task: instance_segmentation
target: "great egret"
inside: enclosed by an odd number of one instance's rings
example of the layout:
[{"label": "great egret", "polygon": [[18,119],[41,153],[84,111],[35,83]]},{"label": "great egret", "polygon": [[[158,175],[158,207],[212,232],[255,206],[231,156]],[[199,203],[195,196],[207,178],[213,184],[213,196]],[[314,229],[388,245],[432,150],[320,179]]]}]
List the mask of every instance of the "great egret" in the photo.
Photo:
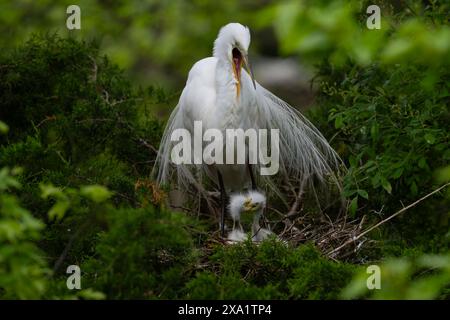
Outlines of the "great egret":
[{"label": "great egret", "polygon": [[266,197],[261,193],[257,191],[250,191],[245,194],[231,195],[230,199],[229,210],[230,215],[233,221],[233,229],[228,235],[228,239],[232,242],[240,242],[246,240],[247,236],[241,224],[241,214],[254,214],[251,229],[251,237],[253,242],[260,242],[274,233],[269,230],[261,227],[259,223],[261,217],[266,206]]},{"label": "great egret", "polygon": [[250,191],[247,196],[250,200],[249,207],[246,209],[254,212],[254,216],[252,226],[252,240],[256,242],[260,242],[267,238],[274,233],[266,228],[261,227],[259,222],[263,214],[263,212],[266,206],[266,197],[262,193],[255,191]]},{"label": "great egret", "polygon": [[[186,190],[193,186],[207,199],[207,194],[202,184],[203,172],[219,186],[221,195],[221,233],[224,237],[224,221],[227,192],[244,190],[251,185],[252,189],[256,188],[255,172],[260,172],[261,168],[257,166],[250,167],[249,162],[242,164],[205,164],[174,164],[171,160],[171,151],[176,143],[170,139],[175,129],[183,128],[194,135],[194,122],[200,120],[204,129],[216,129],[222,132],[229,128],[246,130],[250,128],[257,129],[279,129],[279,174],[288,179],[295,179],[301,187],[313,184],[313,181],[326,181],[328,176],[333,176],[333,171],[339,164],[339,158],[323,136],[304,116],[257,83],[254,79],[248,57],[248,51],[250,43],[250,33],[248,28],[238,23],[231,23],[222,27],[214,44],[213,57],[205,58],[195,63],[190,72],[178,104],[170,116],[162,138],[154,169],[157,182],[161,184],[169,183],[174,177],[179,188]],[[271,176],[263,176],[259,175],[257,179],[268,184],[276,194],[281,195]],[[225,149],[227,142],[223,142]]]},{"label": "great egret", "polygon": [[230,197],[229,212],[231,217],[233,221],[233,226],[232,230],[228,235],[227,239],[233,243],[243,241],[248,237],[245,233],[241,224],[241,215],[243,212],[245,203],[246,203],[248,198],[244,196],[239,194],[240,195],[235,195]]},{"label": "great egret", "polygon": [[238,230],[244,231],[241,222],[241,215],[243,211],[247,211],[249,203],[251,199],[244,195],[240,194],[236,195],[233,195],[230,197],[229,210],[230,215],[233,221],[233,229],[231,230],[236,230],[236,223]]}]

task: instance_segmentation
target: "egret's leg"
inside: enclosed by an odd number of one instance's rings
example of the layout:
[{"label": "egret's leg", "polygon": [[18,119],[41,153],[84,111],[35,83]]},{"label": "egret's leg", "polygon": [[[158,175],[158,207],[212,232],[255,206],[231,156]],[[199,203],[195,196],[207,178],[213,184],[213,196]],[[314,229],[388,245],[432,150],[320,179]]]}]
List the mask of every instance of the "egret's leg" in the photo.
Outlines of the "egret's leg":
[{"label": "egret's leg", "polygon": [[221,226],[220,224],[221,230],[221,235],[223,238],[225,233],[224,226],[225,221],[226,201],[226,193],[224,185],[223,180],[221,173],[217,170],[219,186],[220,190],[221,198]]}]

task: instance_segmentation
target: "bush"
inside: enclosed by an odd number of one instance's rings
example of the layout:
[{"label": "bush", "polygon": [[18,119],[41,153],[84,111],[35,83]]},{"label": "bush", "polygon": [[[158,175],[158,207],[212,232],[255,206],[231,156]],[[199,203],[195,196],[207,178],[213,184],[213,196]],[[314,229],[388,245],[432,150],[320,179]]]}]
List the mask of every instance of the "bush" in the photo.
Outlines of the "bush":
[{"label": "bush", "polygon": [[3,52],[0,56],[0,97],[0,119],[10,127],[8,133],[0,137],[0,166],[20,166],[25,170],[17,177],[23,186],[23,191],[17,194],[25,207],[32,208],[34,215],[48,223],[39,244],[53,260],[50,264],[55,263],[74,234],[82,229],[85,237],[74,242],[67,258],[72,261],[82,261],[86,255],[92,254],[92,242],[102,228],[101,215],[95,215],[96,206],[82,201],[71,205],[63,219],[52,221],[46,215],[52,203],[41,198],[40,183],[52,184],[62,188],[78,188],[84,185],[101,184],[113,191],[113,201],[115,205],[125,204],[135,206],[140,202],[133,189],[138,178],[149,174],[151,167],[149,163],[155,154],[151,147],[158,144],[161,126],[148,112],[148,108],[160,100],[156,90],[134,90],[119,69],[105,58],[100,56],[95,43],[78,42],[72,39],[62,39],[53,34],[33,37],[21,47],[11,52]]},{"label": "bush", "polygon": [[[330,141],[348,167],[348,173],[344,179],[344,194],[349,200],[349,213],[360,219],[364,214],[370,222],[384,218],[432,191],[440,186],[434,176],[439,169],[448,165],[450,158],[450,134],[447,129],[450,115],[448,107],[450,74],[448,70],[450,46],[450,29],[447,22],[448,3],[411,1],[395,4],[384,0],[377,4],[381,9],[381,30],[370,30],[364,27],[367,17],[365,10],[371,3],[365,0],[362,4],[355,1],[345,2],[338,0],[312,2],[289,1],[276,5],[260,14],[260,24],[273,25],[281,44],[281,51],[287,54],[298,53],[303,58],[316,63],[317,67],[314,82],[318,90],[316,108],[312,108],[310,113],[312,120]],[[444,237],[448,230],[448,199],[438,194],[405,213],[406,218],[398,217],[381,229],[384,233],[377,237],[382,241],[382,254],[401,254],[404,247],[414,246],[425,252],[443,252],[448,250],[448,238]]]},{"label": "bush", "polygon": [[39,239],[40,233],[45,225],[39,220],[33,217],[30,212],[21,206],[17,198],[8,191],[12,188],[20,188],[20,184],[13,175],[18,173],[17,169],[12,171],[7,168],[2,168],[0,171],[0,298],[7,299],[37,299],[41,297],[45,291],[46,287],[45,276],[49,273],[43,253],[36,245],[35,241]]},{"label": "bush", "polygon": [[100,234],[96,248],[96,254],[82,266],[82,270],[85,270],[87,279],[85,283],[107,294],[108,297],[117,299],[172,298],[179,298],[179,292],[189,275],[189,270],[195,262],[195,252],[192,238],[185,228],[193,222],[182,214],[156,210],[151,207],[139,209],[131,209],[127,208],[114,210],[108,214],[108,229]]},{"label": "bush", "polygon": [[[148,179],[163,125],[151,115],[154,105],[166,106],[164,93],[158,89],[135,89],[118,68],[99,55],[96,45],[48,35],[33,37],[16,51],[0,53],[0,135],[0,285],[0,298],[66,298],[225,299],[331,299],[342,297],[367,297],[367,293],[361,291],[340,297],[341,291],[358,271],[361,266],[327,260],[311,243],[294,248],[274,239],[257,245],[250,242],[227,246],[217,243],[195,217],[172,212],[161,206],[163,193]],[[444,54],[440,50],[432,64],[390,65],[386,55],[370,51],[369,58],[355,55],[359,50],[348,45],[352,42],[323,35],[344,23],[347,29],[341,35],[346,40],[358,26],[349,22],[355,12],[345,7],[337,11],[337,19],[327,26],[322,19],[313,19],[319,12],[333,9],[323,5],[320,10],[311,6],[303,12],[288,10],[296,3],[281,4],[281,16],[292,11],[294,22],[284,34],[300,41],[302,45],[283,48],[286,53],[301,52],[309,47],[304,34],[296,35],[295,30],[305,22],[311,29],[321,25],[316,34],[327,42],[320,52],[325,59],[320,65],[317,80],[322,91],[317,100],[320,107],[311,112],[315,122],[330,139],[350,169],[343,183],[345,194],[352,201],[351,212],[358,219],[364,214],[375,220],[399,208],[402,202],[410,202],[431,191],[441,181],[433,176],[437,169],[447,165],[449,156],[448,109],[447,105],[449,72],[438,63]],[[379,250],[372,256],[407,255],[408,270],[396,284],[411,293],[399,297],[416,297],[422,288],[429,289],[427,297],[447,297],[447,258],[444,254],[427,256],[433,264],[427,264],[421,257],[423,252],[448,252],[448,199],[436,196],[408,214],[408,219],[399,219],[379,235]],[[67,291],[65,265],[81,265],[83,290],[76,293]],[[437,265],[443,267],[416,285],[406,281]],[[413,47],[429,53],[432,44],[421,35]],[[433,39],[438,40],[449,29],[441,27],[434,34]],[[395,41],[405,38],[411,30],[402,28]],[[392,48],[391,34],[385,32],[376,44],[388,39]],[[24,171],[6,169],[22,166]],[[314,44],[312,40],[309,49],[314,53]],[[411,52],[408,61],[417,55]],[[380,64],[370,58],[380,58]],[[373,213],[384,208],[380,215]],[[345,56],[347,48],[352,54]]]},{"label": "bush", "polygon": [[389,259],[385,261],[379,266],[381,275],[380,288],[377,290],[368,290],[366,285],[367,273],[363,272],[356,274],[354,278],[342,292],[341,297],[345,299],[351,299],[364,297],[375,299],[411,299],[415,300],[436,299],[448,299],[450,295],[450,255],[445,254],[439,255],[421,255],[415,258],[401,258]]},{"label": "bush", "polygon": [[39,180],[53,182],[62,185],[77,185],[88,182],[100,183],[118,191],[116,201],[133,203],[133,186],[137,176],[148,174],[152,166],[147,163],[156,155],[151,146],[158,146],[161,129],[160,123],[149,115],[149,106],[161,99],[153,89],[145,91],[133,89],[120,70],[99,54],[95,43],[86,43],[47,35],[34,37],[18,50],[0,56],[0,76],[2,80],[0,84],[0,119],[10,127],[8,135],[0,138],[0,165],[22,165],[25,169],[23,180],[32,183]]},{"label": "bush", "polygon": [[216,252],[211,257],[211,271],[198,272],[193,280],[186,284],[186,297],[193,299],[327,299],[336,299],[342,289],[352,277],[356,269],[353,265],[333,262],[324,257],[311,245],[306,245],[295,248],[290,248],[278,240],[264,241],[259,247],[249,241],[239,245],[216,248]]}]

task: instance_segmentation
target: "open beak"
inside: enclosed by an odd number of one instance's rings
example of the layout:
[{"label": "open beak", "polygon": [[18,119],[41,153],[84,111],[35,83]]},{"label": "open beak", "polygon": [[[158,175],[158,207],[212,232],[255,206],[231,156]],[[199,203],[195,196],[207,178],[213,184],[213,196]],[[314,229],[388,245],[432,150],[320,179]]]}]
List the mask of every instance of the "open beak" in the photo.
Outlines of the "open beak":
[{"label": "open beak", "polygon": [[245,212],[250,212],[252,209],[252,204],[251,199],[247,199],[244,203],[243,205],[244,211]]},{"label": "open beak", "polygon": [[256,91],[256,85],[253,73],[252,68],[249,61],[248,56],[249,55],[244,55],[243,58],[244,66],[247,71],[250,75],[253,83],[254,88]]}]

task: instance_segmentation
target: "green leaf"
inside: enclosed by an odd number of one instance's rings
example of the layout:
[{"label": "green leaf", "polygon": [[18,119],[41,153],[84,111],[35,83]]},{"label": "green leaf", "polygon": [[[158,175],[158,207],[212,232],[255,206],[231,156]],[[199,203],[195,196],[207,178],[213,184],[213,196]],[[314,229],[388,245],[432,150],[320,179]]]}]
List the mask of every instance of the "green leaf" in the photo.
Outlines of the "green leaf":
[{"label": "green leaf", "polygon": [[371,182],[373,187],[376,188],[379,186],[380,182],[380,181],[382,178],[380,174],[378,172],[376,175],[371,178]]},{"label": "green leaf", "polygon": [[350,197],[356,193],[357,193],[357,190],[351,189],[344,189],[343,194],[344,197]]},{"label": "green leaf", "polygon": [[98,203],[103,202],[110,198],[112,194],[106,187],[98,185],[91,185],[89,186],[84,186],[80,188],[80,193],[87,198],[88,198],[93,201]]},{"label": "green leaf", "polygon": [[436,179],[439,183],[444,183],[450,181],[450,166],[446,166],[448,167],[445,167],[436,171],[435,175]]},{"label": "green leaf", "polygon": [[354,216],[356,212],[358,205],[358,196],[357,196],[353,198],[350,204],[349,209],[349,213],[352,215],[350,216]]},{"label": "green leaf", "polygon": [[365,199],[368,199],[369,197],[367,191],[361,189],[360,188],[357,192],[359,196],[360,196]]},{"label": "green leaf", "polygon": [[420,257],[417,262],[420,266],[428,268],[440,268],[444,269],[450,266],[450,255],[427,254]]},{"label": "green leaf", "polygon": [[403,167],[397,169],[396,170],[392,176],[393,179],[397,179],[402,175],[403,171]]},{"label": "green leaf", "polygon": [[355,157],[352,155],[350,155],[349,158],[349,163],[351,167],[355,167],[357,166],[357,162]]},{"label": "green leaf", "polygon": [[381,180],[381,184],[384,189],[385,189],[390,195],[392,191],[392,187],[389,181],[384,178]]},{"label": "green leaf", "polygon": [[367,273],[365,272],[358,272],[354,277],[352,281],[345,287],[341,293],[341,298],[344,299],[353,299],[361,296],[367,292],[368,290],[366,282],[367,280]]},{"label": "green leaf", "polygon": [[414,47],[411,42],[413,42],[409,39],[394,39],[396,40],[392,40],[386,44],[385,48],[382,54],[382,57],[384,61],[390,63],[401,60],[412,51]]},{"label": "green leaf", "polygon": [[92,290],[94,289],[89,288],[87,289],[81,290],[78,294],[78,296],[82,297],[83,299],[90,300],[104,300],[106,297],[104,293],[97,291]]},{"label": "green leaf", "polygon": [[410,186],[410,190],[413,195],[417,195],[418,191],[418,188],[416,182],[412,182],[412,184]]},{"label": "green leaf", "polygon": [[69,208],[70,206],[70,202],[67,200],[59,200],[61,201],[57,201],[55,205],[49,210],[48,215],[50,220],[55,220],[53,219],[60,220],[64,217],[64,216],[66,212]]},{"label": "green leaf", "polygon": [[300,40],[298,45],[298,49],[303,52],[308,52],[321,50],[326,48],[328,44],[328,38],[324,33],[320,32],[311,32],[305,36]]},{"label": "green leaf", "polygon": [[11,187],[16,188],[20,188],[21,186],[19,182],[12,176],[10,171],[9,168],[5,167],[1,169],[0,170],[0,190],[5,190]]},{"label": "green leaf", "polygon": [[424,138],[428,144],[434,144],[436,140],[435,139],[434,135],[430,134],[432,133],[429,133],[425,134]]},{"label": "green leaf", "polygon": [[41,197],[45,199],[51,196],[55,197],[56,198],[64,198],[65,196],[61,188],[53,186],[52,184],[42,184],[40,185],[41,193]]},{"label": "green leaf", "polygon": [[6,134],[9,130],[9,128],[7,124],[1,121],[0,122],[0,134]]},{"label": "green leaf", "polygon": [[338,129],[342,127],[343,125],[344,124],[342,115],[338,115],[335,119],[335,128]]},{"label": "green leaf", "polygon": [[371,137],[375,142],[378,138],[379,134],[379,127],[378,123],[375,122],[371,127]]},{"label": "green leaf", "polygon": [[423,156],[418,162],[418,167],[422,169],[425,169],[427,167],[427,163],[425,158]]}]

